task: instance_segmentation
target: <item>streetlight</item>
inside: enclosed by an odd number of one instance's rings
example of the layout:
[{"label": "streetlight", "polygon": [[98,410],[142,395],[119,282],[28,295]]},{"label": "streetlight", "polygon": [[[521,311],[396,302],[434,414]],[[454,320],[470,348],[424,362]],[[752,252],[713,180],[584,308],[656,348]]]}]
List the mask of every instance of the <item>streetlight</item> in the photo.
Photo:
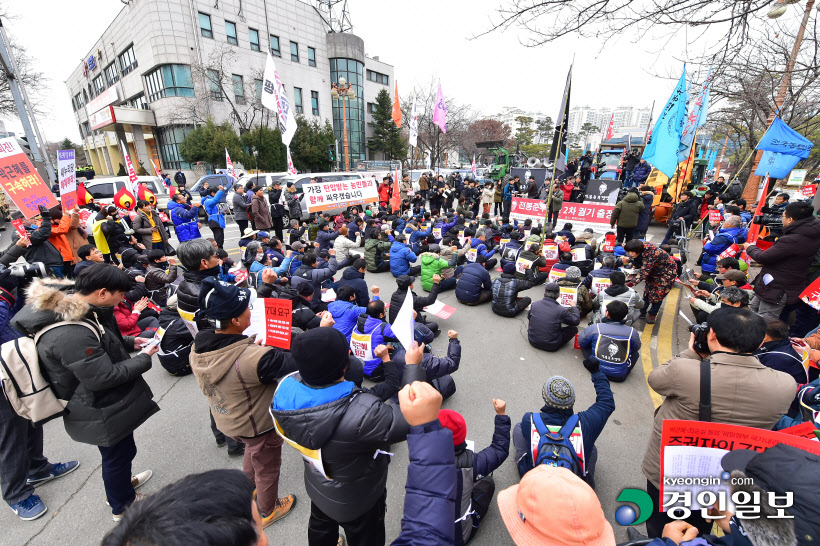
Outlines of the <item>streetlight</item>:
[{"label": "streetlight", "polygon": [[[776,117],[783,105],[790,82],[791,76],[807,25],[810,13],[815,0],[808,0],[805,9],[803,18],[794,43],[792,51],[782,78],[773,108],[767,120],[767,129]],[[743,192],[743,198],[754,201],[756,196],[761,177],[754,175],[762,158],[763,150],[758,150],[753,163],[751,173]],[[787,5],[797,3],[801,0],[779,0],[770,10],[767,15],[771,19],[776,19],[786,13]]]},{"label": "streetlight", "polygon": [[331,93],[332,98],[341,100],[343,108],[343,121],[344,141],[345,171],[349,171],[349,148],[347,131],[346,112],[346,107],[345,98],[347,98],[351,101],[356,98],[355,92],[352,84],[346,82],[345,77],[340,77],[337,83],[332,84]]}]

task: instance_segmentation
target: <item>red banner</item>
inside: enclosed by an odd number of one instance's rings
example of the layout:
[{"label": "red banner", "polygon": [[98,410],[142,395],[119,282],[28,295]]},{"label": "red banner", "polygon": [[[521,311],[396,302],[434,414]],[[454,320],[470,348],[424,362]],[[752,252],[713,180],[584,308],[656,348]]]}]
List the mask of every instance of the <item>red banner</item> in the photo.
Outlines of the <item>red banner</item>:
[{"label": "red banner", "polygon": [[800,295],[800,299],[808,305],[819,311],[820,311],[820,278],[813,281]]},{"label": "red banner", "polygon": [[0,139],[0,185],[7,195],[21,211],[26,218],[32,218],[40,213],[38,206],[43,206],[49,209],[55,207],[58,203],[48,186],[42,179],[14,137]]},{"label": "red banner", "polygon": [[722,220],[722,216],[720,211],[718,210],[709,210],[709,223],[712,224],[719,224]]},{"label": "red banner", "polygon": [[[598,233],[605,233],[611,230],[610,225],[610,218],[614,206],[606,204],[582,203],[565,202],[559,214],[558,221],[559,226],[566,221],[573,224],[573,231],[579,232],[589,228]],[[513,198],[512,202],[510,218],[521,221],[532,218],[533,223],[540,225],[544,223],[546,211],[546,204],[538,199]]]},{"label": "red banner", "polygon": [[806,197],[814,197],[815,194],[816,196],[817,190],[817,186],[818,185],[814,184],[812,185],[808,185],[801,188],[801,194]]}]

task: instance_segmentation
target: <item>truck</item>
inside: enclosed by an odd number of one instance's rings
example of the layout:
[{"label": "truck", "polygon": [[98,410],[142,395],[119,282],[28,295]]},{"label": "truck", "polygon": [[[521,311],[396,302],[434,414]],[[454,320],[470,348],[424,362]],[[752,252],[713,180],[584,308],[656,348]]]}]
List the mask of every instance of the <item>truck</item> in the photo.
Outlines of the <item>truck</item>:
[{"label": "truck", "polygon": [[510,172],[513,167],[525,166],[526,158],[521,154],[511,154],[508,150],[504,148],[505,141],[484,141],[475,143],[476,147],[482,149],[487,149],[493,156],[493,161],[487,176],[494,181],[503,180]]}]

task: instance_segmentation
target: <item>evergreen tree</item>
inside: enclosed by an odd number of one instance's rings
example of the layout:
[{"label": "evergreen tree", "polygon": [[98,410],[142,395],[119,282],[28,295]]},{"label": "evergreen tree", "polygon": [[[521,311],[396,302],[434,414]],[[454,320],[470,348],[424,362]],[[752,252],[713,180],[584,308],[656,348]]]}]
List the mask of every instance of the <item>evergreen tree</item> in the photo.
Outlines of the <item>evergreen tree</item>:
[{"label": "evergreen tree", "polygon": [[316,118],[309,122],[301,114],[297,118],[297,129],[291,142],[291,153],[294,165],[300,171],[322,172],[331,171],[332,164],[328,152],[328,148],[335,143],[335,136],[331,124],[327,120],[322,126]]},{"label": "evergreen tree", "polygon": [[243,153],[239,136],[229,122],[224,122],[218,126],[211,118],[204,125],[200,125],[195,129],[187,134],[184,140],[179,146],[180,155],[185,162],[192,163],[200,161],[206,162],[216,168],[224,168],[226,159],[225,154],[226,149],[233,158],[241,158]]},{"label": "evergreen tree", "polygon": [[242,162],[248,169],[257,169],[262,172],[282,172],[287,170],[286,149],[281,139],[281,134],[278,128],[258,126],[242,134],[240,138],[243,147]]},{"label": "evergreen tree", "polygon": [[402,136],[400,128],[396,126],[392,116],[392,101],[387,90],[382,89],[377,96],[372,115],[373,121],[367,123],[373,130],[373,135],[368,139],[367,146],[369,151],[375,153],[382,152],[384,160],[393,159],[403,160],[407,155],[407,144]]}]

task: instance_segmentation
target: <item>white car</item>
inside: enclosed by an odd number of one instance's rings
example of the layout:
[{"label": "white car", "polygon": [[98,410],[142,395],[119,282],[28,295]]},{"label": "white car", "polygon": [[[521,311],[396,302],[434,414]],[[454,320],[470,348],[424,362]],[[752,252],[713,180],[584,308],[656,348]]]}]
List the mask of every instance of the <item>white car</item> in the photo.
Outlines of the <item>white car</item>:
[{"label": "white car", "polygon": [[248,181],[253,181],[255,186],[262,186],[271,189],[274,182],[288,175],[288,172],[278,172],[274,173],[269,173],[247,174],[241,176],[233,186],[228,189],[226,197],[228,207],[233,211],[233,196],[235,192],[234,187],[235,189],[236,184],[240,184],[244,187]]},{"label": "white car", "polygon": [[[109,177],[100,178],[96,177],[92,180],[85,183],[86,190],[94,197],[95,201],[98,205],[105,205],[112,204],[114,195],[124,187],[130,187],[129,177],[125,176]],[[158,177],[146,176],[139,176],[137,181],[140,183],[144,182],[152,193],[154,193],[158,201],[157,206],[157,210],[166,210],[169,199],[170,199],[168,190],[161,182]]]}]

